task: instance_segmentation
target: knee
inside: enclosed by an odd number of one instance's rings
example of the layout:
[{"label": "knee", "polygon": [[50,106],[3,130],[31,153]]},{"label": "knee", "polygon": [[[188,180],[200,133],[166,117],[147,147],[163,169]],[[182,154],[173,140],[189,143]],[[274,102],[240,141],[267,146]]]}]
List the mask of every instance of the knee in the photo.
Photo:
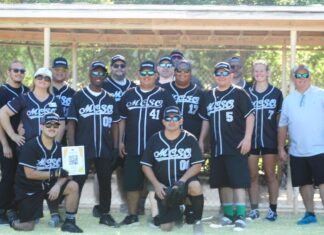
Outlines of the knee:
[{"label": "knee", "polygon": [[276,176],[275,170],[270,169],[266,169],[265,172],[266,178],[268,182],[272,182],[276,180],[277,179]]},{"label": "knee", "polygon": [[74,181],[70,181],[67,185],[66,187],[66,191],[70,194],[78,194],[79,192],[79,187],[78,183]]},{"label": "knee", "polygon": [[165,224],[161,224],[160,227],[162,231],[168,231],[168,232],[172,230],[173,226],[172,227],[172,223],[167,223]]},{"label": "knee", "polygon": [[188,188],[188,194],[191,196],[197,196],[202,194],[203,192],[202,186],[201,185],[199,181],[193,181],[189,183]]}]

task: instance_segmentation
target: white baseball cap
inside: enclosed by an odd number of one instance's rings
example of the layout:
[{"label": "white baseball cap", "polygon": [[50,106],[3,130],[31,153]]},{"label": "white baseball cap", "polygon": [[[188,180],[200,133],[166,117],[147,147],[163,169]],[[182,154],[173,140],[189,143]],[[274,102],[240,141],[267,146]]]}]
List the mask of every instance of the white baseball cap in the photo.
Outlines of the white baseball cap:
[{"label": "white baseball cap", "polygon": [[34,75],[34,78],[40,75],[45,76],[47,76],[51,78],[52,80],[52,73],[48,68],[44,67],[40,68],[39,68]]}]

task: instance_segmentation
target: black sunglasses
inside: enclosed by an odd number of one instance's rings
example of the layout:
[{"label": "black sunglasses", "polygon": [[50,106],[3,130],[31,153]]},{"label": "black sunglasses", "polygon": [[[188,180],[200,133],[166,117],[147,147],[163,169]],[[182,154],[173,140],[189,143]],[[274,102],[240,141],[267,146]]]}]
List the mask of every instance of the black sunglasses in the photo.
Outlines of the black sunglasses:
[{"label": "black sunglasses", "polygon": [[91,76],[94,77],[102,77],[106,75],[106,72],[100,71],[91,71]]},{"label": "black sunglasses", "polygon": [[11,69],[14,73],[18,73],[19,72],[21,74],[25,74],[26,70],[25,69],[21,69],[13,68]]},{"label": "black sunglasses", "polygon": [[54,127],[55,129],[59,128],[60,124],[59,122],[48,122],[50,123],[46,123],[45,126],[46,128],[50,128]]},{"label": "black sunglasses", "polygon": [[222,76],[227,76],[231,73],[227,71],[220,72],[216,71],[215,70],[215,74],[214,72],[215,76],[219,77]]},{"label": "black sunglasses", "polygon": [[177,122],[181,120],[181,116],[177,115],[175,116],[168,116],[164,117],[164,120],[167,122],[172,122],[170,121]]},{"label": "black sunglasses", "polygon": [[124,64],[113,64],[112,67],[117,69],[118,68],[122,68],[122,69],[126,67],[126,65]]},{"label": "black sunglasses", "polygon": [[39,75],[35,77],[35,79],[41,81],[41,80],[45,80],[46,82],[50,82],[51,80],[52,79],[48,76],[45,76]]}]

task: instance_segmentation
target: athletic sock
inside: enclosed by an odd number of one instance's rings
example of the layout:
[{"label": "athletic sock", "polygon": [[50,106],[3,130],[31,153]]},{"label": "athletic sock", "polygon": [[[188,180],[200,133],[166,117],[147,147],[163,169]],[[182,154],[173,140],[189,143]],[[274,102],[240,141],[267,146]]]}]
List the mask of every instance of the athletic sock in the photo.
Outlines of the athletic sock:
[{"label": "athletic sock", "polygon": [[241,217],[245,218],[246,212],[246,205],[244,204],[236,204],[236,213],[237,217]]},{"label": "athletic sock", "polygon": [[224,213],[225,216],[231,219],[233,219],[234,213],[234,209],[233,204],[229,203],[223,203]]},{"label": "athletic sock", "polygon": [[200,220],[201,220],[203,211],[204,203],[204,199],[203,195],[200,195],[196,196],[189,196],[191,203],[192,210],[194,214],[195,221]]},{"label": "athletic sock", "polygon": [[76,214],[75,212],[70,212],[66,211],[66,220],[70,222],[74,222],[73,223],[75,222],[75,218]]},{"label": "athletic sock", "polygon": [[277,204],[270,204],[270,209],[274,212],[276,212],[277,206]]}]

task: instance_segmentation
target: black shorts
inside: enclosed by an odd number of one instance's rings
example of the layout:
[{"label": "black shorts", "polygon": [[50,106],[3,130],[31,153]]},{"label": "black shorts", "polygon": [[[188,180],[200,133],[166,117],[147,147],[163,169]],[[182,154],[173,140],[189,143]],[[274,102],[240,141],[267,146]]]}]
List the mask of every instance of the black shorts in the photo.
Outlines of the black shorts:
[{"label": "black shorts", "polygon": [[301,157],[291,156],[290,159],[291,173],[292,183],[293,187],[299,187],[301,186],[313,184],[317,186],[324,183],[324,172],[323,168],[324,164],[324,153],[318,155],[307,157]]},{"label": "black shorts", "polygon": [[225,187],[236,188],[250,188],[250,177],[249,173],[248,160],[247,156],[243,155],[222,155],[211,158],[211,162],[210,164],[211,170],[209,183],[211,188],[221,188]]},{"label": "black shorts", "polygon": [[144,179],[144,174],[142,170],[142,165],[140,164],[141,156],[137,155],[126,155],[125,158],[123,170],[123,179],[124,189],[126,192],[131,191],[140,191],[143,189]]},{"label": "black shorts", "polygon": [[255,149],[251,149],[250,152],[251,155],[255,155],[262,156],[268,154],[278,154],[278,150],[275,148],[259,148]]}]

